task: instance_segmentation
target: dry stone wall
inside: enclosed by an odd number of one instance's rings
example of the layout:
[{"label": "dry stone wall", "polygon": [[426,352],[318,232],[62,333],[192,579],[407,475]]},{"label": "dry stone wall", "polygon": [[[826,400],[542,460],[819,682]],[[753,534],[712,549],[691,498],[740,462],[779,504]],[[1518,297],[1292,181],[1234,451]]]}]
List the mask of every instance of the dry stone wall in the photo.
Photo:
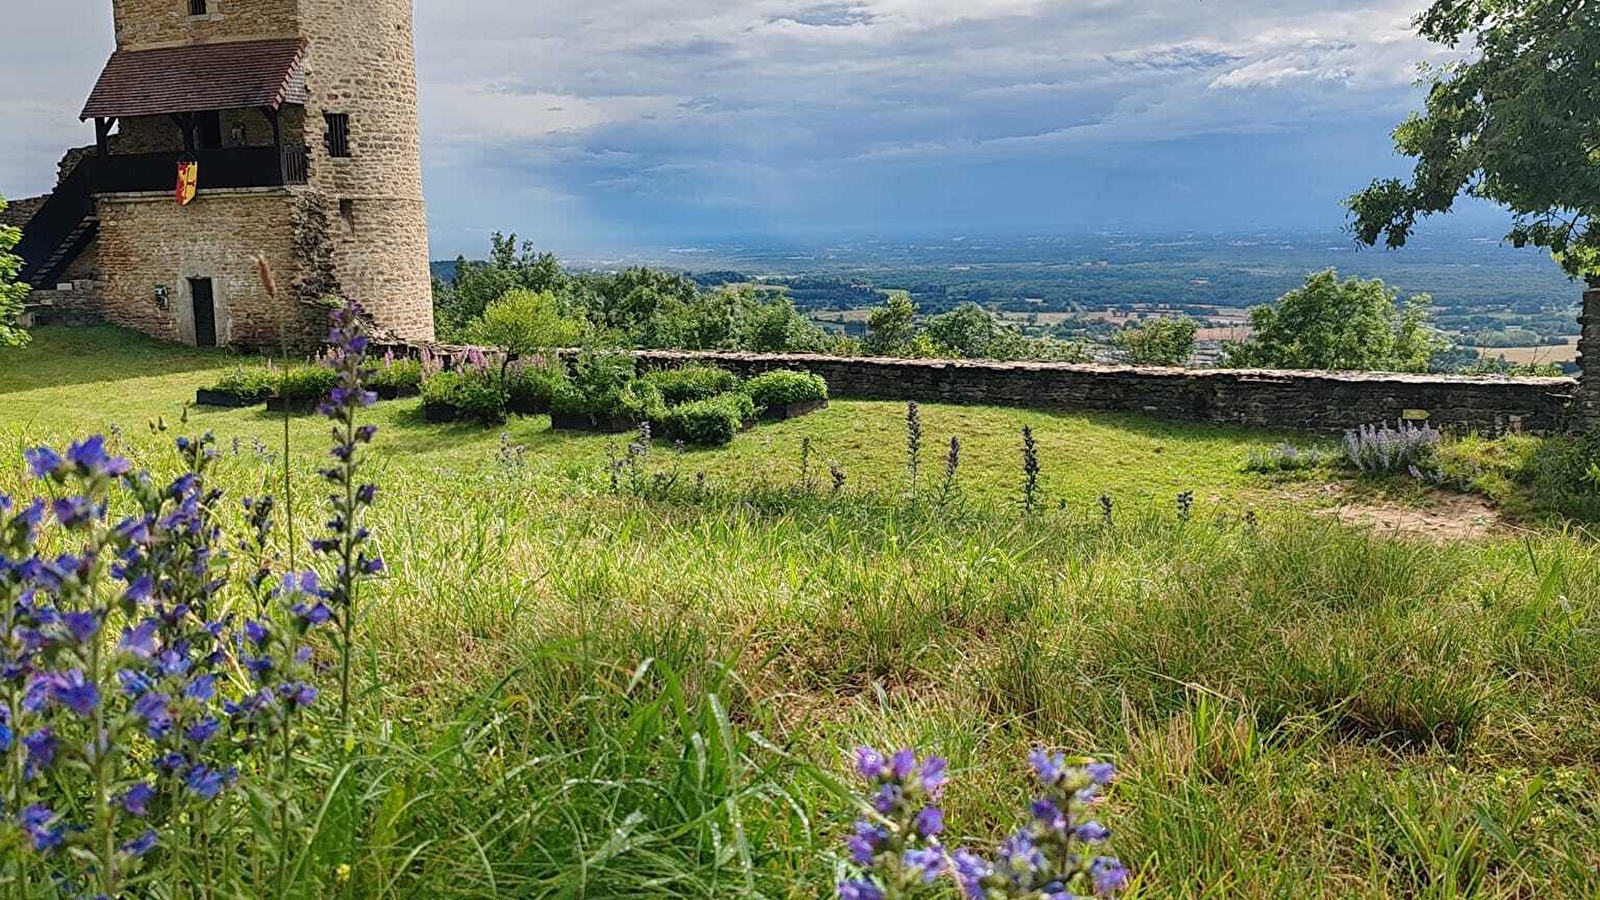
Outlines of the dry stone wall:
[{"label": "dry stone wall", "polygon": [[1554,432],[1565,427],[1567,405],[1578,385],[1572,378],[1522,378],[1247,370],[1203,370],[1048,363],[913,360],[766,355],[732,353],[694,354],[646,351],[639,355],[644,366],[674,366],[701,358],[746,376],[777,368],[803,368],[825,377],[833,394],[843,397],[1134,413],[1168,419],[1259,427],[1341,431],[1366,423],[1424,418],[1436,426],[1493,433],[1509,431]]},{"label": "dry stone wall", "polygon": [[1585,374],[1581,381],[1572,409],[1574,419],[1581,427],[1591,430],[1600,429],[1600,279],[1593,279],[1585,293],[1580,321],[1581,335],[1578,347],[1579,353],[1578,364]]},{"label": "dry stone wall", "polygon": [[[836,357],[819,355],[722,352],[636,351],[641,369],[673,368],[692,363],[716,364],[745,378],[776,369],[802,369],[823,376],[836,398],[1005,406],[1058,411],[1122,412],[1172,420],[1266,428],[1340,432],[1365,424],[1410,419],[1461,432],[1496,434],[1508,432],[1556,433],[1574,424],[1568,410],[1580,383],[1572,378],[1523,378],[1263,370],[1212,370],[1050,363]],[[469,348],[427,345],[435,353],[460,359]],[[391,345],[374,349],[415,354],[420,345]]]}]

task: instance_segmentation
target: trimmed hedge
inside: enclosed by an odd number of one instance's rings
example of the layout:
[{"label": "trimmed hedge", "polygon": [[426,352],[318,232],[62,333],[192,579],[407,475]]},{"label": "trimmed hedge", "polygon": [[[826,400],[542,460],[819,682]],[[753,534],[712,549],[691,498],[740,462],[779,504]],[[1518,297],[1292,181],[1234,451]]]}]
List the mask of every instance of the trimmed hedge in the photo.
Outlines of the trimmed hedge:
[{"label": "trimmed hedge", "polygon": [[645,375],[643,380],[658,389],[664,401],[669,407],[712,398],[739,389],[739,380],[733,373],[717,367],[700,364],[690,364],[680,368],[654,370]]},{"label": "trimmed hedge", "polygon": [[823,378],[813,373],[790,370],[774,370],[755,377],[746,382],[745,391],[757,407],[765,409],[785,406],[793,404],[823,401],[828,399],[828,387]]},{"label": "trimmed hedge", "polygon": [[660,418],[659,423],[666,437],[701,446],[719,446],[727,444],[756,416],[755,406],[748,394],[733,390],[708,399],[698,400],[672,407]]}]

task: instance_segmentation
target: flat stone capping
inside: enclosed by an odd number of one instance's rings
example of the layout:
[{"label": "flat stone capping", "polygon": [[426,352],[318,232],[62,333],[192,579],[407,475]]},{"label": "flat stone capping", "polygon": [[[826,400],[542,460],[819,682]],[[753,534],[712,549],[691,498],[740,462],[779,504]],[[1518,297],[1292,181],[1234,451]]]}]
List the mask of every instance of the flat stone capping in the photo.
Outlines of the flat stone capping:
[{"label": "flat stone capping", "polygon": [[[1047,410],[1124,412],[1166,419],[1255,427],[1340,432],[1363,424],[1408,419],[1458,431],[1551,433],[1568,428],[1568,405],[1578,390],[1574,378],[1525,378],[1239,369],[1194,369],[1058,363],[837,357],[805,354],[761,354],[732,352],[635,351],[643,368],[671,368],[694,362],[716,364],[745,377],[780,368],[804,369],[823,376],[833,397],[1022,407]],[[434,352],[450,354],[461,349],[435,346]]]}]

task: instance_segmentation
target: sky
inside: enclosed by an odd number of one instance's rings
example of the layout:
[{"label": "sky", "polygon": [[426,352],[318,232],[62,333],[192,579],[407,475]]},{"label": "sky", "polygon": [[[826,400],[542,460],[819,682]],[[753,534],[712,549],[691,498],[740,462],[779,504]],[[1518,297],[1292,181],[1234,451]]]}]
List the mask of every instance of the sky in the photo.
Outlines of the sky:
[{"label": "sky", "polygon": [[[1280,227],[1338,229],[1345,220],[1340,201],[1375,177],[1408,172],[1388,134],[1419,102],[1418,63],[1445,58],[1413,35],[1410,22],[1425,0],[499,0],[416,0],[416,24],[426,187],[434,258],[483,253],[494,230],[513,231],[543,247],[566,253],[732,237],[1123,229],[1155,232]],[[47,190],[63,148],[93,142],[92,127],[75,119],[112,45],[108,0],[52,0],[9,8],[0,80],[0,192],[17,197]]]}]

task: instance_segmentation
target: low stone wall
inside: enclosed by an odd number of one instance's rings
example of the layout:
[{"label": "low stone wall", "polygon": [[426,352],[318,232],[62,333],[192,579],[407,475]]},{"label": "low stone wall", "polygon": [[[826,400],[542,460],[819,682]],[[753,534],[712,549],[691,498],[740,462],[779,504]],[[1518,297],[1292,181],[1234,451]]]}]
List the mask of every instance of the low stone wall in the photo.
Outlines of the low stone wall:
[{"label": "low stone wall", "polygon": [[1566,409],[1578,386],[1572,378],[1523,378],[1247,370],[1203,370],[1047,363],[914,360],[730,353],[687,353],[648,351],[639,353],[643,366],[677,366],[692,361],[712,362],[746,376],[777,368],[803,368],[825,377],[833,395],[844,398],[914,400],[919,402],[1002,405],[1054,410],[1127,412],[1167,419],[1274,428],[1341,431],[1367,423],[1424,418],[1434,426],[1489,433],[1510,431],[1553,432],[1566,427]]},{"label": "low stone wall", "polygon": [[[719,365],[745,377],[780,368],[804,369],[823,376],[835,397],[844,398],[1010,406],[1048,410],[1122,412],[1173,420],[1271,428],[1339,432],[1364,424],[1410,418],[1457,431],[1550,433],[1569,427],[1568,408],[1579,388],[1575,378],[1526,378],[1256,370],[1213,370],[1049,363],[848,358],[815,355],[718,352],[637,351],[642,368],[670,368],[696,362]],[[467,348],[431,345],[433,352],[458,358]],[[398,345],[375,351],[414,352],[415,348]]]},{"label": "low stone wall", "polygon": [[80,326],[95,324],[103,321],[102,309],[103,283],[90,279],[79,279],[69,282],[63,282],[54,289],[44,290],[35,289],[28,294],[24,302],[26,317],[25,324]]}]

